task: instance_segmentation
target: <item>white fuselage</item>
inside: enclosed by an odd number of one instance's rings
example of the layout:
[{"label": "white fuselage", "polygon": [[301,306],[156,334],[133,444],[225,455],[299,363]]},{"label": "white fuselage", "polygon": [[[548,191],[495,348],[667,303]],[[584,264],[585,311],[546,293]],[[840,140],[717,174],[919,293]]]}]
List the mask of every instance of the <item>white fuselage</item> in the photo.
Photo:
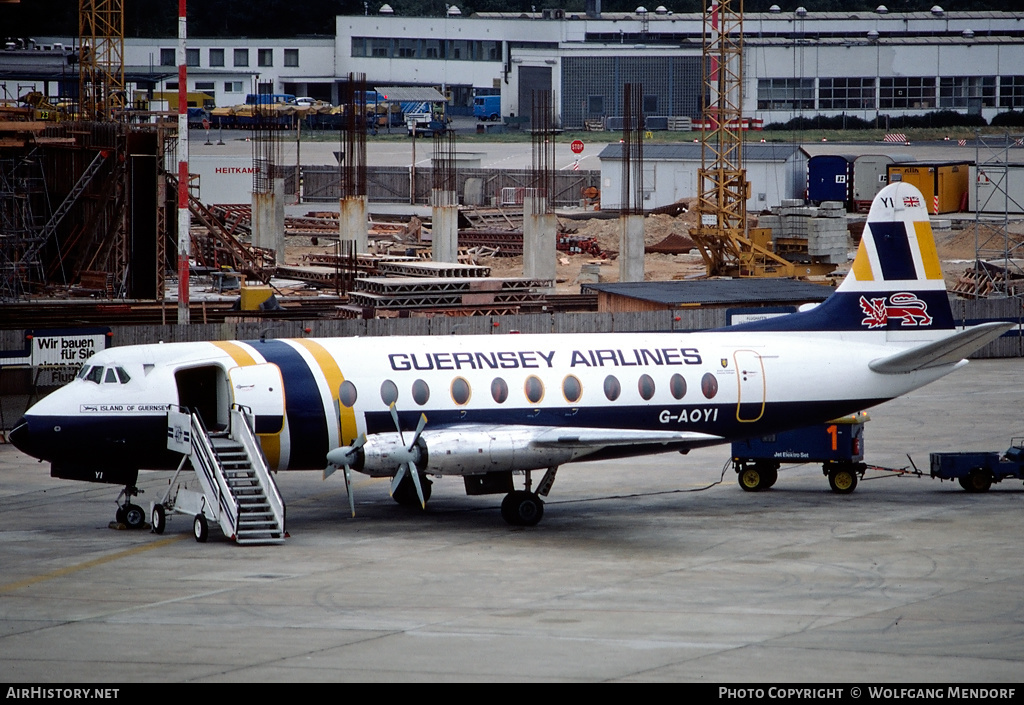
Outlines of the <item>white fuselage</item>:
[{"label": "white fuselage", "polygon": [[[210,428],[222,422],[233,403],[251,409],[265,454],[274,469],[323,469],[326,453],[367,433],[376,439],[368,458],[402,442],[389,412],[393,402],[405,433],[410,433],[421,413],[428,419],[423,439],[430,452],[427,473],[470,474],[496,469],[538,467],[599,455],[603,449],[629,456],[625,443],[565,445],[559,450],[538,451],[538,438],[557,429],[598,429],[666,434],[659,449],[656,435],[641,437],[633,450],[644,453],[720,443],[828,420],[888,400],[949,373],[953,364],[902,375],[872,373],[867,363],[893,352],[883,333],[718,332],[698,333],[653,333],[306,339],[150,345],[108,349],[91,358],[80,378],[35,405],[26,418],[34,427],[33,455],[59,461],[61,440],[74,438],[73,453],[114,453],[115,462],[156,469],[174,464],[160,444],[169,404],[199,409]],[[379,467],[369,462],[365,471],[388,474],[385,457]],[[120,368],[129,379],[106,373]]]}]

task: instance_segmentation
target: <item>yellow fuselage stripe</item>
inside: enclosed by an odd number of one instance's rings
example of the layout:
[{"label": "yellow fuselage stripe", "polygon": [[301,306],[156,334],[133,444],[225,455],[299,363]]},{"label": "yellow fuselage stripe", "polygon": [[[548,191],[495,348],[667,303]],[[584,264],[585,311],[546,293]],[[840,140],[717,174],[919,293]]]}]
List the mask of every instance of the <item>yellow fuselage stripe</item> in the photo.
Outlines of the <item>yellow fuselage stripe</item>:
[{"label": "yellow fuselage stripe", "polygon": [[[277,432],[272,434],[264,433],[258,435],[262,449],[270,467],[275,468],[279,467],[281,456],[281,433]],[[216,346],[230,356],[237,366],[241,367],[259,364],[251,354],[238,344],[227,341],[210,341]]]},{"label": "yellow fuselage stripe", "polygon": [[320,344],[314,341],[306,339],[297,339],[293,341],[308,350],[314,358],[325,377],[335,406],[339,411],[339,436],[342,445],[349,445],[355,440],[357,432],[355,412],[350,408],[340,405],[339,398],[339,388],[344,381],[344,377],[334,357]]},{"label": "yellow fuselage stripe", "polygon": [[230,356],[238,366],[247,366],[257,364],[256,361],[249,352],[237,344],[229,341],[212,341],[213,345],[219,348]]}]

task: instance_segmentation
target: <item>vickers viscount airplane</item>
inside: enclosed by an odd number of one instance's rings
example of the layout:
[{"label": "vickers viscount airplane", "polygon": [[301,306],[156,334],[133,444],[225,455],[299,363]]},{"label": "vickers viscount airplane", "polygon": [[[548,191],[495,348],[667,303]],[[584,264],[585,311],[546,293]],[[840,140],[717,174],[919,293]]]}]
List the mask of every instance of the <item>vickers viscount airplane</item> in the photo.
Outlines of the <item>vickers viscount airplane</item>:
[{"label": "vickers viscount airplane", "polygon": [[[1010,324],[990,323],[964,329],[955,328],[924,200],[913,186],[896,182],[875,198],[852,269],[831,297],[811,310],[709,332],[303,339],[187,343],[114,347],[95,354],[83,367],[77,379],[33,406],[9,437],[20,450],[51,463],[53,476],[134,485],[139,469],[174,469],[183,455],[168,448],[168,409],[186,408],[201,417],[211,432],[228,426],[231,407],[246,409],[271,470],[342,469],[351,500],[350,471],[392,478],[392,494],[399,502],[424,505],[431,494],[427,476],[462,475],[468,494],[506,493],[501,514],[512,525],[533,525],[540,519],[557,467],[570,462],[693,449],[819,423],[868,408],[936,380],[962,365],[967,355],[1002,334]],[[525,488],[513,489],[513,475],[525,475]],[[547,470],[534,489],[530,472]]]}]

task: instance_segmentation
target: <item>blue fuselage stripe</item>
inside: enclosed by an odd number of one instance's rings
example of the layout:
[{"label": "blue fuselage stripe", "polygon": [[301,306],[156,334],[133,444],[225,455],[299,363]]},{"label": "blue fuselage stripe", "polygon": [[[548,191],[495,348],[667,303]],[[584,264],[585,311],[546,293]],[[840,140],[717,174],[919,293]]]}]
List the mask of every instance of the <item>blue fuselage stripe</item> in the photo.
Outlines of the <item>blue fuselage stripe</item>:
[{"label": "blue fuselage stripe", "polygon": [[285,410],[288,422],[289,445],[290,449],[289,468],[314,468],[324,466],[329,437],[324,407],[317,382],[305,359],[292,347],[282,341],[268,340],[249,343],[269,362],[277,365],[281,372],[285,387]]},{"label": "blue fuselage stripe", "polygon": [[[822,418],[835,418],[876,405],[884,399],[858,399],[809,402],[769,402],[761,419],[755,423],[741,423],[736,418],[736,404],[690,404],[643,406],[615,406],[543,408],[515,408],[464,410],[427,410],[428,430],[468,423],[504,425],[577,427],[702,432],[731,439],[769,435],[781,429],[816,423]],[[174,469],[181,456],[166,449],[166,417],[124,418],[102,416],[86,420],[72,417],[33,417],[29,421],[33,446],[24,450],[46,460],[86,466],[92,460],[105,466],[147,469]],[[323,469],[329,445],[320,397],[308,392],[317,388],[307,368],[305,376],[295,370],[294,359],[268,352],[264,356],[280,366],[287,386],[287,408],[292,450],[288,466],[292,470]],[[365,414],[368,433],[394,432],[394,423],[388,411],[378,411]],[[409,440],[422,410],[400,412],[401,427]],[[606,457],[614,457],[619,451],[611,449]],[[119,429],[115,437],[109,431]]]}]

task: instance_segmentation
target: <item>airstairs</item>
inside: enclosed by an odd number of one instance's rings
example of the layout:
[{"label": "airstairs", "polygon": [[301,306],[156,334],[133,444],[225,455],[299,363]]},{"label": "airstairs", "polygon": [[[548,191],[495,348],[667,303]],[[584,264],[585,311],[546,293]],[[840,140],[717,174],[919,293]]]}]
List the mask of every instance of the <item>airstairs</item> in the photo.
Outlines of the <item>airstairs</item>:
[{"label": "airstairs", "polygon": [[[231,409],[228,429],[221,431],[208,431],[199,415],[172,408],[168,413],[168,448],[186,453],[163,500],[154,504],[152,514],[154,530],[162,534],[165,513],[171,512],[193,516],[195,538],[201,542],[206,541],[209,523],[218,523],[225,536],[239,544],[262,544],[283,543],[285,538],[285,506],[252,428],[252,418],[245,407],[235,407]],[[198,488],[187,488],[180,475],[186,460],[193,466]]]}]

